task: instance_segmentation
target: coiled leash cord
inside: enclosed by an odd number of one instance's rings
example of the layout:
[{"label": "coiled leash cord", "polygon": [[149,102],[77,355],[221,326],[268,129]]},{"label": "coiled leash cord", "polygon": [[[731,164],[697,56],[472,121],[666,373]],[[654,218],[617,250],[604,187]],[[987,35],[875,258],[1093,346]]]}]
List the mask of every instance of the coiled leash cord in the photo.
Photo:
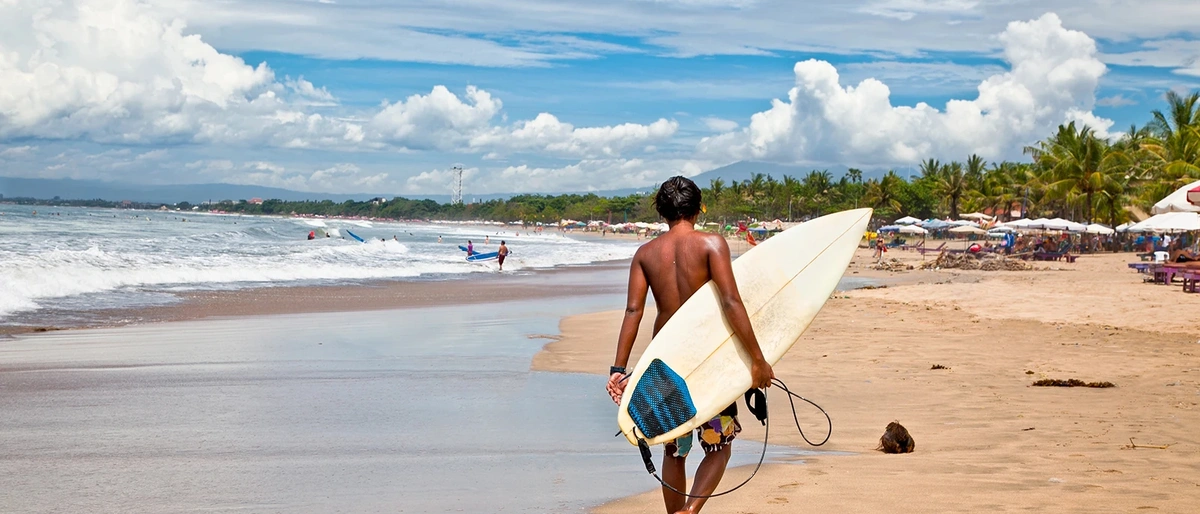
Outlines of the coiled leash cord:
[{"label": "coiled leash cord", "polygon": [[[830,438],[832,431],[832,420],[826,411],[816,403],[793,392],[779,379],[773,378],[772,383],[787,393],[795,424],[802,438],[810,445],[816,447],[824,445]],[[638,437],[638,446],[646,469],[662,486],[686,498],[701,499],[713,498],[731,493],[746,485],[756,475],[765,459],[769,436],[769,428],[766,395],[762,389],[751,389],[745,393],[744,399],[749,409],[765,427],[762,451],[758,462],[752,473],[743,482],[728,490],[708,495],[692,495],[679,490],[668,484],[658,475],[652,460],[652,456],[650,448],[643,438]],[[799,423],[794,402],[797,398],[817,408],[827,419],[828,432],[825,438],[819,443],[814,443],[807,438]]]}]

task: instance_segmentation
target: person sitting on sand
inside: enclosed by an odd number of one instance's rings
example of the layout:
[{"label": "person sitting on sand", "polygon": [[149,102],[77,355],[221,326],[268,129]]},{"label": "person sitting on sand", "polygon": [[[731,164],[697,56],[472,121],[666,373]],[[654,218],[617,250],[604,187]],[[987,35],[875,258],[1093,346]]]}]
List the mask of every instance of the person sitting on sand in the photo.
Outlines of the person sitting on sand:
[{"label": "person sitting on sand", "polygon": [[497,256],[499,267],[502,272],[504,262],[506,258],[510,252],[506,245],[505,241],[502,240],[497,252]]},{"label": "person sitting on sand", "polygon": [[[619,335],[614,365],[610,369],[607,391],[614,402],[620,404],[627,382],[626,368],[643,314],[648,288],[653,294],[658,312],[653,330],[656,335],[684,302],[710,280],[714,281],[721,298],[722,311],[751,363],[752,388],[768,388],[775,375],[763,356],[733,276],[729,246],[722,236],[693,230],[701,205],[701,190],[689,179],[677,175],[663,183],[654,199],[655,208],[670,226],[667,232],[641,246],[635,254],[630,268],[627,306]],[[695,476],[690,499],[663,486],[661,493],[668,513],[697,513],[719,484],[731,455],[731,443],[740,431],[735,402],[695,431],[705,454]],[[662,469],[664,483],[679,491],[686,489],[685,459],[692,448],[693,434],[689,433],[665,445]]]}]

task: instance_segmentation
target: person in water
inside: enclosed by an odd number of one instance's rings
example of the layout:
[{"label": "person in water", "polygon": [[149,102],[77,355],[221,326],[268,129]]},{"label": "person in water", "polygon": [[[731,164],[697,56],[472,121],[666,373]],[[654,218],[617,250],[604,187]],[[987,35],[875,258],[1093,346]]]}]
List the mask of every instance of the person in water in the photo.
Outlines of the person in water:
[{"label": "person in water", "polygon": [[468,240],[467,249],[467,255],[468,257],[474,255],[473,244],[471,240]]},{"label": "person in water", "polygon": [[[729,246],[722,236],[693,230],[701,208],[701,190],[689,179],[677,175],[663,183],[654,199],[655,208],[671,227],[667,232],[641,246],[637,251],[631,263],[627,304],[618,339],[614,365],[610,370],[607,390],[612,400],[619,405],[627,383],[626,368],[644,311],[648,288],[652,292],[658,312],[653,329],[655,335],[689,297],[710,280],[717,286],[723,313],[751,361],[752,387],[768,388],[774,375],[772,368],[764,359],[738,290],[732,271]],[[730,444],[740,431],[735,402],[695,431],[706,456],[697,470],[690,495],[705,496],[712,494],[720,482],[731,455]],[[686,488],[685,460],[693,446],[693,434],[689,433],[665,445],[662,469],[664,482],[680,492]],[[705,503],[705,498],[689,498],[662,487],[664,502],[668,513],[698,513]]]},{"label": "person in water", "polygon": [[504,262],[508,254],[510,253],[508,249],[504,240],[502,240],[498,249],[497,253],[497,257],[499,265],[499,268],[502,272]]}]

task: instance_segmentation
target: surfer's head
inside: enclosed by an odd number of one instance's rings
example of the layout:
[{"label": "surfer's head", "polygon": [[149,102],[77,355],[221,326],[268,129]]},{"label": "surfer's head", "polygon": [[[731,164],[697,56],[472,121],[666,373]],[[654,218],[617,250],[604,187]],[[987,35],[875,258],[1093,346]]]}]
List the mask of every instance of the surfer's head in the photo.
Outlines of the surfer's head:
[{"label": "surfer's head", "polygon": [[660,187],[655,197],[654,203],[657,211],[662,217],[669,221],[694,218],[700,213],[702,201],[700,188],[691,180],[682,176],[675,176],[664,182]]}]

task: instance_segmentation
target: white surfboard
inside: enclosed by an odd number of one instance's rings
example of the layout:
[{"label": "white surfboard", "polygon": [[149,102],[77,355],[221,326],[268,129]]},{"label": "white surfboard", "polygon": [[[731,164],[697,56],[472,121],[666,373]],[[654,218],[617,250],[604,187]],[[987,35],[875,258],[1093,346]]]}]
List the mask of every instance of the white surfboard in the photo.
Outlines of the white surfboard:
[{"label": "white surfboard", "polygon": [[[652,445],[668,442],[689,432],[716,415],[744,394],[751,387],[750,360],[722,312],[716,286],[710,281],[693,294],[653,339],[632,371],[618,413],[618,426],[633,445],[640,437]],[[796,226],[764,241],[734,261],[732,267],[737,284],[764,357],[772,366],[779,361],[806,329],[834,290],[853,256],[871,217],[872,209],[857,209],[828,215]],[[657,359],[685,381],[696,415],[673,429],[652,437],[637,429],[630,411],[630,402],[647,368]]]}]

